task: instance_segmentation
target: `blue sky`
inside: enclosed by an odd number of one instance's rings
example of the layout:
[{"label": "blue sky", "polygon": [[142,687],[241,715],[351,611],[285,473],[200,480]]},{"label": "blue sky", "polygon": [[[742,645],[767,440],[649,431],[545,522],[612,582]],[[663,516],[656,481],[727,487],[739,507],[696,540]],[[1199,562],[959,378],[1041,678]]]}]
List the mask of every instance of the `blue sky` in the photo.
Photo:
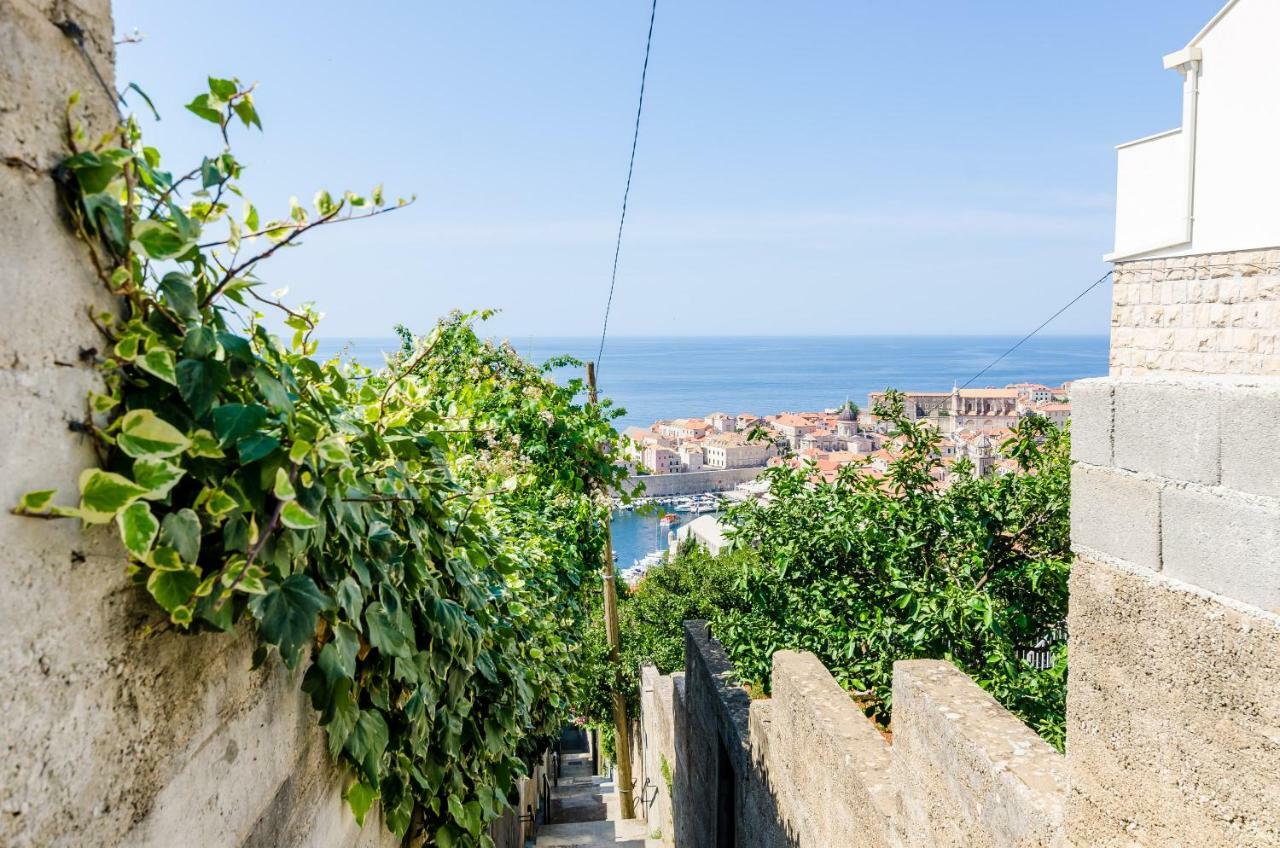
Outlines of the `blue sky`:
[{"label": "blue sky", "polygon": [[[1178,125],[1179,77],[1161,69],[1161,55],[1179,48],[1215,13],[1222,0],[1077,0],[1073,2],[792,2],[659,0],[644,119],[610,332],[621,335],[943,333],[1022,333],[1035,325],[1104,271],[1112,236],[1115,144]],[[196,16],[186,3],[115,0],[118,34],[140,29],[144,41],[119,47],[118,79],[137,82],[153,96],[164,120],[147,130],[174,168],[219,146],[204,124],[181,109],[210,73],[256,81],[265,134],[239,132],[235,147],[251,169],[244,183],[261,210],[285,212],[289,197],[384,183],[389,194],[418,194],[416,206],[376,220],[329,228],[263,270],[272,284],[321,305],[326,336],[380,336],[399,321],[421,330],[451,308],[500,307],[493,332],[518,337],[598,334],[607,288],[649,10],[648,0],[578,2],[219,4]],[[1101,288],[1053,325],[1052,332],[1106,333],[1109,295]]]}]

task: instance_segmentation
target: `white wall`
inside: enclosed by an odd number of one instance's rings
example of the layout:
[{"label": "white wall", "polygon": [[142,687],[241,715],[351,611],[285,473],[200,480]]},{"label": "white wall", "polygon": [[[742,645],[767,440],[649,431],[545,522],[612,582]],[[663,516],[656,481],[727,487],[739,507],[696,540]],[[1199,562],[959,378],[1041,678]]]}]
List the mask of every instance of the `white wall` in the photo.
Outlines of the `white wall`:
[{"label": "white wall", "polygon": [[1280,67],[1275,46],[1280,43],[1280,3],[1275,0],[1235,0],[1218,20],[1188,44],[1201,50],[1198,115],[1194,128],[1195,166],[1192,240],[1185,241],[1187,149],[1193,127],[1183,126],[1181,134],[1167,135],[1120,147],[1118,157],[1116,249],[1111,258],[1162,257],[1214,253],[1280,246],[1280,218],[1274,200],[1280,190]]}]

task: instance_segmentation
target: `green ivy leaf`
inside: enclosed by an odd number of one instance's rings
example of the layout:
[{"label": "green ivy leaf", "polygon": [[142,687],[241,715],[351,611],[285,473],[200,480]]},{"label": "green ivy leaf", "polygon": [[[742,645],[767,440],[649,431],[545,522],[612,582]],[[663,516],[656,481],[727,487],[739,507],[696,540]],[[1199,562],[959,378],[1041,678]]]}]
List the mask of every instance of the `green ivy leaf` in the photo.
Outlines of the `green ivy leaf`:
[{"label": "green ivy leaf", "polygon": [[116,517],[122,540],[127,550],[139,559],[145,559],[158,534],[160,525],[151,512],[149,505],[141,501],[136,501],[118,513]]},{"label": "green ivy leaf", "polygon": [[192,444],[179,430],[163,420],[149,409],[136,409],[125,414],[120,423],[120,432],[116,439],[118,445],[124,453],[133,458],[163,459],[179,455]]},{"label": "green ivy leaf", "polygon": [[199,315],[199,307],[194,287],[190,275],[178,272],[169,272],[162,278],[159,287],[171,309],[180,317],[186,320],[195,320]]},{"label": "green ivy leaf", "polygon": [[177,377],[175,369],[175,359],[172,351],[165,348],[158,348],[147,351],[137,362],[139,367],[170,384],[177,385]]},{"label": "green ivy leaf", "polygon": [[236,444],[237,450],[241,463],[246,464],[263,459],[280,447],[280,442],[278,438],[264,433],[254,433],[240,439]]},{"label": "green ivy leaf", "polygon": [[265,594],[267,590],[264,581],[266,573],[258,564],[249,565],[246,570],[247,558],[238,554],[230,558],[225,567],[225,572],[221,579],[222,584],[229,589],[234,586],[234,590],[256,595]]},{"label": "green ivy leaf", "polygon": [[378,790],[370,785],[358,780],[347,791],[345,797],[359,826],[363,827],[365,818],[374,801],[379,797]]},{"label": "green ivy leaf", "polygon": [[247,94],[235,103],[232,107],[235,113],[246,127],[251,125],[256,126],[260,131],[262,128],[260,118],[254,106],[251,94]]},{"label": "green ivy leaf", "polygon": [[374,710],[361,710],[358,719],[345,745],[345,749],[355,762],[359,764],[364,775],[376,786],[379,781],[381,770],[380,761],[389,741],[389,731],[381,712]]},{"label": "green ivy leaf", "polygon": [[201,118],[214,124],[221,125],[222,117],[221,112],[211,106],[209,95],[205,94],[201,94],[194,98],[185,108]]},{"label": "green ivy leaf", "polygon": [[16,511],[22,513],[43,513],[48,509],[57,490],[53,489],[48,489],[28,492],[22,495]]},{"label": "green ivy leaf", "polygon": [[267,409],[260,404],[223,404],[213,410],[214,430],[223,446],[231,444],[257,430],[266,421]]},{"label": "green ivy leaf", "polygon": [[156,260],[172,259],[186,252],[192,245],[192,241],[181,234],[173,227],[154,219],[146,219],[135,224],[133,228],[133,242],[141,252]]},{"label": "green ivy leaf", "polygon": [[191,434],[191,445],[188,450],[189,454],[194,457],[213,458],[222,458],[225,454],[220,448],[218,440],[207,429],[200,429]]},{"label": "green ivy leaf", "polygon": [[175,464],[163,459],[139,459],[134,462],[133,471],[134,482],[148,490],[143,497],[148,500],[159,500],[165,498],[180,479],[186,474],[186,470]]},{"label": "green ivy leaf", "polygon": [[320,523],[318,519],[306,510],[295,501],[289,501],[283,508],[281,514],[281,521],[287,528],[298,530],[311,530],[319,527]]},{"label": "green ivy leaf", "polygon": [[152,572],[147,581],[147,589],[161,607],[172,614],[191,599],[199,585],[199,575],[192,570],[182,569],[180,570],[157,570]]},{"label": "green ivy leaf", "polygon": [[388,655],[407,658],[411,655],[411,647],[405,636],[399,629],[382,603],[376,602],[370,604],[365,612],[365,620],[370,643],[380,651]]},{"label": "green ivy leaf", "polygon": [[222,363],[212,360],[187,358],[178,363],[176,376],[179,392],[197,418],[201,418],[210,411],[218,394],[229,380],[229,373]]},{"label": "green ivy leaf", "polygon": [[362,618],[361,613],[364,601],[364,595],[358,583],[350,576],[345,576],[339,584],[337,592],[337,600],[340,607],[345,612],[349,619],[357,628],[361,627]]},{"label": "green ivy leaf", "polygon": [[79,486],[81,494],[80,506],[83,519],[86,523],[105,523],[111,520],[115,514],[145,494],[147,489],[118,474],[97,469],[87,469],[80,475]]},{"label": "green ivy leaf", "polygon": [[174,512],[167,513],[161,522],[159,543],[173,549],[180,555],[181,560],[190,563],[197,562],[200,550],[202,528],[197,514],[189,508],[184,508]]},{"label": "green ivy leaf", "polygon": [[208,77],[208,86],[211,93],[220,100],[225,101],[230,101],[238,92],[238,84],[233,80],[212,77]]},{"label": "green ivy leaf", "polygon": [[285,501],[294,500],[296,497],[296,491],[288,473],[282,468],[278,468],[276,472],[273,488],[273,494],[278,500]]},{"label": "green ivy leaf", "polygon": [[218,348],[217,335],[214,330],[206,326],[200,325],[189,328],[184,338],[182,349],[184,356],[200,359],[207,359],[216,353]]},{"label": "green ivy leaf", "polygon": [[314,634],[317,614],[331,605],[331,600],[319,590],[312,579],[304,574],[293,574],[255,599],[254,612],[261,623],[261,632],[266,641],[277,646],[286,664],[291,667],[296,664],[299,654]]},{"label": "green ivy leaf", "polygon": [[226,515],[238,509],[239,505],[234,497],[222,489],[218,489],[210,492],[205,504],[206,509],[210,515],[217,517]]},{"label": "green ivy leaf", "polygon": [[294,407],[293,402],[283,384],[264,368],[260,366],[254,369],[254,378],[256,384],[272,409],[278,412],[292,414]]},{"label": "green ivy leaf", "polygon": [[318,663],[331,686],[341,677],[354,678],[356,669],[356,661],[360,646],[359,636],[352,627],[344,623],[340,623],[334,626],[333,639],[325,645],[320,654]]},{"label": "green ivy leaf", "polygon": [[325,727],[330,755],[336,759],[343,750],[359,717],[359,709],[352,691],[352,680],[345,678],[340,678],[334,683],[329,705],[321,724]]}]

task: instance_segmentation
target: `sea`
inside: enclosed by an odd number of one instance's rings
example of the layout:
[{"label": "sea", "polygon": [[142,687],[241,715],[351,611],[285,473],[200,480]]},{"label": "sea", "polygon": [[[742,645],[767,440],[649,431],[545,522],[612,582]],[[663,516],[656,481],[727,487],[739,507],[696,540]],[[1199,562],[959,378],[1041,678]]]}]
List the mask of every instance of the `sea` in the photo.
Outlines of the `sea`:
[{"label": "sea", "polygon": [[[764,414],[833,408],[849,400],[866,407],[868,393],[889,388],[924,391],[944,391],[967,382],[973,387],[1002,386],[1017,382],[1035,382],[1055,386],[1065,381],[1107,374],[1109,341],[1106,335],[1044,335],[1031,338],[1011,352],[1019,336],[875,336],[828,337],[620,337],[607,339],[597,372],[600,394],[625,411],[614,426],[647,426],[657,419],[707,415],[713,412]],[[657,516],[618,511],[613,521],[614,544],[620,566],[628,566],[651,551],[665,549],[667,541]],[[600,339],[580,337],[507,338],[518,353],[539,364],[554,356],[567,355],[583,360],[597,360]],[[383,364],[384,354],[399,347],[393,338],[321,339],[319,354],[325,356],[341,351],[374,368]],[[561,381],[583,372],[562,369],[552,374]]]}]

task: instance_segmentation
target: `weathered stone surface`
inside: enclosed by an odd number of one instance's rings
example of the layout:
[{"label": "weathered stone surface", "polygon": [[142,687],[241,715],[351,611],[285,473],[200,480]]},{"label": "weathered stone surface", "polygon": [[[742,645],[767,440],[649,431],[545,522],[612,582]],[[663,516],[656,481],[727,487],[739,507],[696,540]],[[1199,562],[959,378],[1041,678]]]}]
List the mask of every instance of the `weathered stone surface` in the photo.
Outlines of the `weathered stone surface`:
[{"label": "weathered stone surface", "polygon": [[1110,465],[1112,458],[1113,392],[1114,383],[1104,378],[1073,381],[1071,388],[1072,419],[1071,424],[1072,460],[1103,466]]},{"label": "weathered stone surface", "polygon": [[757,775],[775,801],[778,818],[791,843],[805,846],[834,845],[892,845],[892,817],[896,800],[889,773],[889,745],[814,654],[780,651],[773,656],[772,700],[751,703],[751,749]]},{"label": "weathered stone surface", "polygon": [[[141,639],[142,626],[159,620],[152,600],[131,585],[114,528],[83,531],[73,522],[42,521],[10,515],[9,508],[27,490],[58,486],[62,502],[73,502],[79,471],[96,463],[88,444],[66,426],[83,415],[85,395],[98,381],[90,362],[101,342],[85,311],[113,309],[89,263],[85,246],[67,229],[48,170],[65,155],[65,105],[71,91],[82,93],[76,114],[91,139],[100,137],[115,122],[111,98],[90,70],[90,62],[112,85],[112,15],[107,0],[0,0],[0,196],[0,288],[7,297],[0,322],[0,514],[0,617],[6,624],[0,656],[0,843],[8,848],[75,846],[318,846],[394,844],[375,815],[361,832],[339,798],[344,779],[327,761],[322,732],[294,674],[273,663],[251,671],[251,634],[189,636],[169,632]],[[62,31],[71,24],[84,33],[84,55]]]},{"label": "weathered stone surface", "polygon": [[1116,376],[1147,374],[1187,374],[1280,375],[1280,251],[1274,249],[1117,263],[1113,284],[1111,374]]},{"label": "weathered stone surface", "polygon": [[676,706],[673,680],[671,676],[660,675],[654,666],[646,665],[641,668],[640,691],[641,713],[639,717],[640,738],[632,747],[640,768],[632,770],[642,791],[636,792],[638,805],[637,814],[645,818],[650,836],[658,839],[666,846],[675,846],[674,824],[672,814],[672,793],[677,763],[674,712]]},{"label": "weathered stone surface", "polygon": [[[680,848],[711,848],[723,844],[757,848],[828,848],[832,846],[1055,846],[1063,844],[1063,811],[1066,793],[1064,759],[950,663],[916,660],[895,665],[894,742],[891,746],[813,654],[782,651],[775,654],[771,699],[750,701],[746,750],[752,768],[744,773],[737,755],[723,746],[726,740],[739,744],[744,693],[726,682],[728,664],[718,643],[706,637],[704,622],[687,622],[685,690],[673,679],[675,744],[680,761],[672,800]],[[644,715],[640,724],[650,726],[653,717]]]},{"label": "weathered stone surface", "polygon": [[1269,381],[1255,385],[1236,386],[1223,391],[1221,454],[1221,484],[1226,487],[1248,493],[1280,498],[1280,425],[1280,381]]},{"label": "weathered stone surface", "polygon": [[1153,474],[1172,479],[1213,485],[1219,481],[1220,410],[1221,402],[1220,384],[1211,380],[1199,380],[1121,379],[1114,382],[1113,466],[1135,472]]},{"label": "weathered stone surface", "polygon": [[1157,574],[1120,563],[1078,557],[1072,571],[1070,615],[1071,651],[1068,691],[1068,758],[1071,790],[1067,818],[1072,844],[1080,848],[1138,845],[1223,846],[1272,846],[1280,844],[1280,782],[1276,778],[1280,745],[1280,617],[1249,611]]},{"label": "weathered stone surface", "polygon": [[1064,844],[1063,821],[1067,787],[1065,759],[951,663],[931,660],[900,661],[894,664],[892,774],[898,792],[899,814],[895,819],[903,845],[954,846],[1056,846]]},{"label": "weathered stone surface", "polygon": [[1189,487],[1167,487],[1162,500],[1163,571],[1168,575],[1211,591],[1274,612],[1280,612],[1280,501],[1242,495],[1222,488]]},{"label": "weathered stone surface", "polygon": [[1157,570],[1160,566],[1160,482],[1152,478],[1100,467],[1078,464],[1072,469],[1071,534],[1073,546],[1091,549]]}]

